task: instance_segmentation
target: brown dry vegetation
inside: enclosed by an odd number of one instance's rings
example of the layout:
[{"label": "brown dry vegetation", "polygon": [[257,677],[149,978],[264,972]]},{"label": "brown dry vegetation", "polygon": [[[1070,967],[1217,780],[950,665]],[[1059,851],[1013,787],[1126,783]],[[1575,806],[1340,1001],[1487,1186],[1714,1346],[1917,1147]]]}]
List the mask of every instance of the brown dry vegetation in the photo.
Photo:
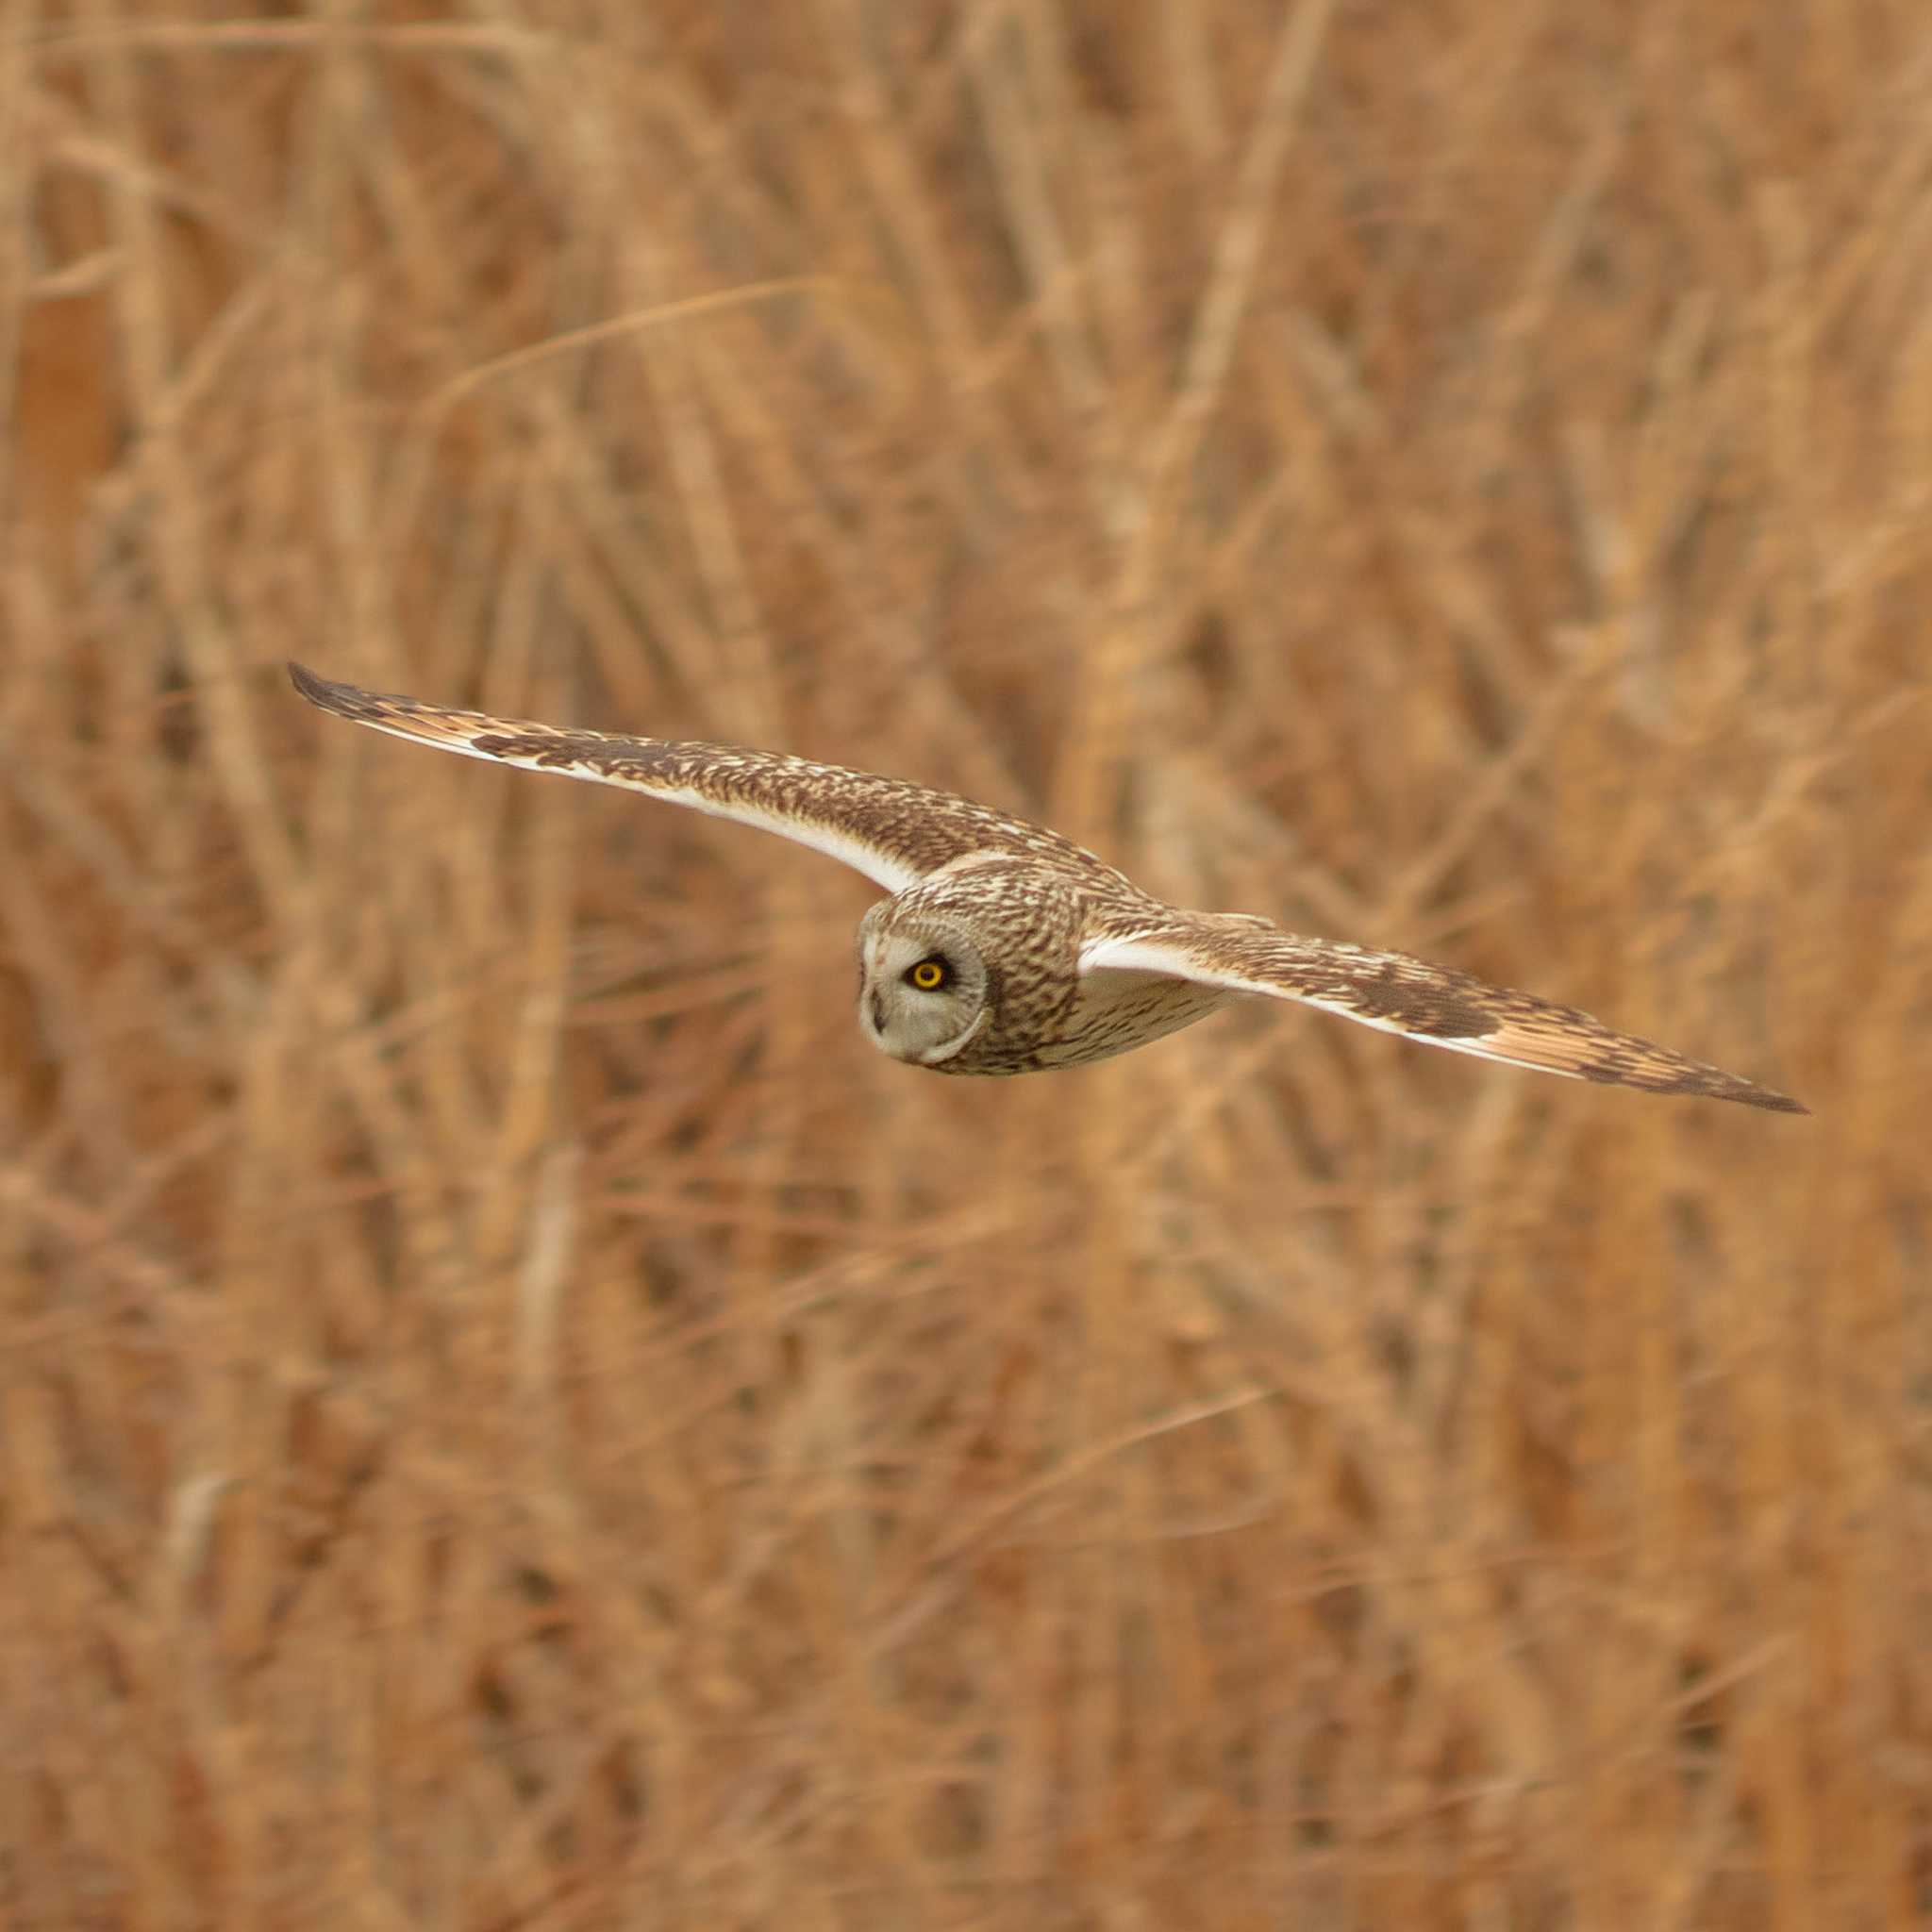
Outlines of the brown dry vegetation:
[{"label": "brown dry vegetation", "polygon": [[[1932,1924],[1932,21],[1923,2],[1025,0],[620,0],[202,12],[11,0],[0,52],[0,1913],[10,1927],[1902,1927]],[[444,759],[320,719],[285,688],[288,655],[367,683],[611,727],[750,739],[921,777],[1051,817],[1172,896],[1450,958],[1793,1090],[1810,1122],[1535,1079],[1289,1011],[1241,1013],[1091,1072],[983,1086],[920,1076],[869,1052],[848,1010],[859,880],[780,843],[603,791]]]}]

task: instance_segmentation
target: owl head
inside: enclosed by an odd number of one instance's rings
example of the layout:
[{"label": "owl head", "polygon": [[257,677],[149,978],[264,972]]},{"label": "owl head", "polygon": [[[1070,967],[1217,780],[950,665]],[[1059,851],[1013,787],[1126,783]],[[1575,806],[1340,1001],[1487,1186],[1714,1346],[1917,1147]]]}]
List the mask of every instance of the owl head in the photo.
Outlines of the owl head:
[{"label": "owl head", "polygon": [[890,898],[874,904],[860,924],[858,945],[859,968],[858,1015],[862,1030],[878,1048],[896,1060],[931,1067],[940,1066],[958,1054],[993,1021],[996,1005],[994,978],[964,919],[924,908],[913,910]]}]

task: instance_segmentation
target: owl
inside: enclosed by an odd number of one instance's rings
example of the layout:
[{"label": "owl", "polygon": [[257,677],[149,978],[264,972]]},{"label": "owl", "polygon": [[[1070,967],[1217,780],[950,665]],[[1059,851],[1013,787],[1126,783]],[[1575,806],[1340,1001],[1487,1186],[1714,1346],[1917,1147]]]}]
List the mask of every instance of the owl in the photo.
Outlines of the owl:
[{"label": "owl", "polygon": [[325,680],[291,663],[294,689],[317,707],[359,724],[465,756],[607,783],[782,835],[852,866],[884,891],[858,927],[858,1022],[868,1040],[895,1060],[950,1074],[1004,1075],[1083,1065],[1146,1044],[1246,997],[1296,1001],[1426,1044],[1573,1078],[1807,1113],[1793,1098],[1606,1025],[1584,1012],[1403,955],[1292,934],[1265,918],[1170,907],[1059,834],[963,798],[897,779],[740,746],[611,735],[483,715]]}]

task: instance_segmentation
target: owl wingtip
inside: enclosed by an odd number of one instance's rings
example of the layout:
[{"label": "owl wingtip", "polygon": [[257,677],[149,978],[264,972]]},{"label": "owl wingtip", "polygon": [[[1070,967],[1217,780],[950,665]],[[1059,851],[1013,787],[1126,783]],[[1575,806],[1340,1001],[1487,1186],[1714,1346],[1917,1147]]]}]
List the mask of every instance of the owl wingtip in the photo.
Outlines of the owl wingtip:
[{"label": "owl wingtip", "polygon": [[1790,1095],[1736,1075],[1724,1074],[1717,1079],[1701,1078],[1684,1081],[1675,1091],[1693,1096],[1721,1099],[1767,1110],[1807,1116],[1812,1112],[1808,1107]]},{"label": "owl wingtip", "polygon": [[289,659],[285,664],[293,690],[312,703],[323,704],[333,688],[330,683],[296,660]]},{"label": "owl wingtip", "polygon": [[347,682],[328,679],[294,660],[286,660],[289,678],[295,691],[312,705],[327,712],[360,723],[379,723],[396,702]]}]

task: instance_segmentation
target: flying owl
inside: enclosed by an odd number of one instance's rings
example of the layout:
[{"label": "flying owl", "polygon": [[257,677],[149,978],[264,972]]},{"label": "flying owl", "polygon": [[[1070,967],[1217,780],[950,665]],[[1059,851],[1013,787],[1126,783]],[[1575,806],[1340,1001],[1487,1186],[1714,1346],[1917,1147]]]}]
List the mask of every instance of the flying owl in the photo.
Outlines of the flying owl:
[{"label": "flying owl", "polygon": [[858,928],[858,1019],[866,1037],[892,1058],[949,1074],[1004,1075],[1080,1065],[1142,1046],[1247,995],[1297,1001],[1414,1041],[1566,1077],[1722,1099],[1800,1114],[1808,1110],[1788,1096],[1606,1025],[1586,1013],[1402,955],[1291,934],[1261,916],[1201,912],[1162,904],[1098,858],[1056,833],[963,798],[907,782],[757,749],[573,730],[454,709],[323,679],[291,663],[295,690],[319,708],[372,728],[466,756],[607,783],[780,834],[853,866],[889,894],[870,908]]}]

